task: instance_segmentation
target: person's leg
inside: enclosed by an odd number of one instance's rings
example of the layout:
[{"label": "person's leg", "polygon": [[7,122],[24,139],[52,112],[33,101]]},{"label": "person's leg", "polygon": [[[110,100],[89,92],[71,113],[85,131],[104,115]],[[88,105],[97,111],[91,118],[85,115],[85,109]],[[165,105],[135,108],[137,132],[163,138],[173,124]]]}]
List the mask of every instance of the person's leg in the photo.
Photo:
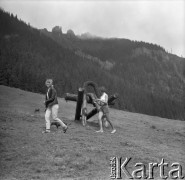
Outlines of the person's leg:
[{"label": "person's leg", "polygon": [[95,131],[98,132],[103,132],[103,128],[102,121],[103,112],[101,111],[99,111],[98,117],[100,129],[99,131]]},{"label": "person's leg", "polygon": [[115,133],[116,131],[116,130],[113,125],[111,121],[110,122],[110,118],[109,113],[105,113],[104,116],[105,114],[106,119],[109,123],[112,129],[111,133]]},{"label": "person's leg", "polygon": [[46,128],[45,132],[50,132],[50,123],[51,109],[49,108],[47,108],[45,114],[45,116]]},{"label": "person's leg", "polygon": [[104,115],[106,119],[109,123],[112,129],[114,129],[114,127],[111,121],[110,120],[109,113],[105,113]]},{"label": "person's leg", "polygon": [[109,122],[106,120],[106,116],[104,115],[103,114],[102,121],[103,125],[107,128],[109,126]]},{"label": "person's leg", "polygon": [[60,123],[60,124],[65,130],[67,127],[63,122],[62,120],[58,118],[58,112],[59,106],[60,105],[56,104],[52,106],[52,116],[53,120],[54,120]]}]

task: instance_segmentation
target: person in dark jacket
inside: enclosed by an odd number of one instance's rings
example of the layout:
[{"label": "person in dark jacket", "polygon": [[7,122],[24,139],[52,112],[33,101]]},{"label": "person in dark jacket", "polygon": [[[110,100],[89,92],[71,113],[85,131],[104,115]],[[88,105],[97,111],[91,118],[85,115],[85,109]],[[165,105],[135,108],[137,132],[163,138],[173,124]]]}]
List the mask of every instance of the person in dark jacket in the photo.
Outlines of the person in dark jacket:
[{"label": "person in dark jacket", "polygon": [[51,79],[47,79],[45,83],[45,84],[47,87],[48,88],[45,99],[45,105],[46,109],[45,113],[46,129],[46,130],[42,132],[45,133],[49,133],[50,131],[50,118],[52,115],[53,120],[58,122],[62,126],[64,133],[65,133],[68,127],[64,124],[62,120],[58,118],[58,112],[59,106],[57,98],[57,93],[53,85],[53,80]]}]

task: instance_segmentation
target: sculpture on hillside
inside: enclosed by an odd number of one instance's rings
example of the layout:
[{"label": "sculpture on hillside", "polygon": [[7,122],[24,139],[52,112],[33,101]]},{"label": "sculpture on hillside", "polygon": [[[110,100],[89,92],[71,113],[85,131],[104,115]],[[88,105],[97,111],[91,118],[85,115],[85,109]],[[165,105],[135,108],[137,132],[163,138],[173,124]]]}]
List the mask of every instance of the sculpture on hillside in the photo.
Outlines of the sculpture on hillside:
[{"label": "sculpture on hillside", "polygon": [[[99,89],[97,85],[97,84],[92,81],[88,81],[83,84],[83,88],[79,88],[78,91],[78,95],[67,93],[66,92],[65,100],[68,101],[68,100],[72,101],[76,101],[77,103],[76,107],[75,120],[82,121],[83,126],[85,126],[88,119],[89,119],[97,113],[98,113],[98,108],[99,108],[95,102],[96,99],[99,98],[100,98],[100,94]],[[118,98],[118,95],[116,94],[112,95],[111,95],[108,100],[108,105],[114,105],[114,100]],[[89,112],[87,112],[87,103],[93,104],[94,108]],[[88,93],[87,90],[90,85],[94,90],[94,93]]]}]

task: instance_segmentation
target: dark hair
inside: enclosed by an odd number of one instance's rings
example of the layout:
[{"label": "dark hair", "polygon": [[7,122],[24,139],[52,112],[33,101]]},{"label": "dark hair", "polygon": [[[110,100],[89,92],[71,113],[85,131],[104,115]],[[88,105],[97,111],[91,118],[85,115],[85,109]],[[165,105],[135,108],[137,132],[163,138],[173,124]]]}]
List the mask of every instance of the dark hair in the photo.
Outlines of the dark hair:
[{"label": "dark hair", "polygon": [[105,87],[103,86],[98,89],[102,92],[106,92],[107,91]]}]

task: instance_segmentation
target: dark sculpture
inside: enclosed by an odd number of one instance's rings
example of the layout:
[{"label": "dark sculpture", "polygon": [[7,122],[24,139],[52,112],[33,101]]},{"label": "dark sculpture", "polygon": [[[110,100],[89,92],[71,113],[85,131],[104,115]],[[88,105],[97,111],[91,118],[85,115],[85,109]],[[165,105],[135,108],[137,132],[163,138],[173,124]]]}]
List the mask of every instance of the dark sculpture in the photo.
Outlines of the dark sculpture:
[{"label": "dark sculpture", "polygon": [[[77,103],[75,116],[75,120],[82,120],[83,127],[84,126],[86,125],[86,121],[96,114],[97,112],[98,114],[98,108],[99,108],[95,102],[96,99],[99,98],[100,98],[100,94],[99,89],[97,85],[97,84],[92,81],[88,81],[83,84],[83,88],[79,88],[78,93],[78,95],[67,93],[66,92],[65,100],[68,101],[68,100],[72,101],[76,101]],[[112,95],[111,95],[108,100],[108,105],[114,105],[114,100],[118,98],[118,95],[116,94]],[[87,103],[93,104],[94,108],[95,109],[91,110],[88,114],[87,109]],[[87,93],[87,89],[89,86],[93,87],[95,93]]]},{"label": "dark sculpture", "polygon": [[[97,84],[92,81],[88,81],[83,84],[83,88],[79,88],[78,91],[78,95],[74,94],[66,93],[65,100],[68,101],[73,101],[77,102],[75,116],[75,120],[82,121],[83,126],[85,126],[88,119],[89,119],[93,116],[98,113],[99,109],[99,107],[95,101],[98,98],[100,98],[100,93]],[[113,94],[115,95],[111,95],[108,100],[108,105],[114,105],[115,101],[118,97],[118,94]],[[93,104],[94,108],[89,112],[87,112],[87,103],[92,104]],[[93,89],[95,93],[89,93],[88,94],[87,89],[90,85]],[[58,128],[61,125],[57,122],[53,122],[52,121],[51,126],[54,125]]]}]

